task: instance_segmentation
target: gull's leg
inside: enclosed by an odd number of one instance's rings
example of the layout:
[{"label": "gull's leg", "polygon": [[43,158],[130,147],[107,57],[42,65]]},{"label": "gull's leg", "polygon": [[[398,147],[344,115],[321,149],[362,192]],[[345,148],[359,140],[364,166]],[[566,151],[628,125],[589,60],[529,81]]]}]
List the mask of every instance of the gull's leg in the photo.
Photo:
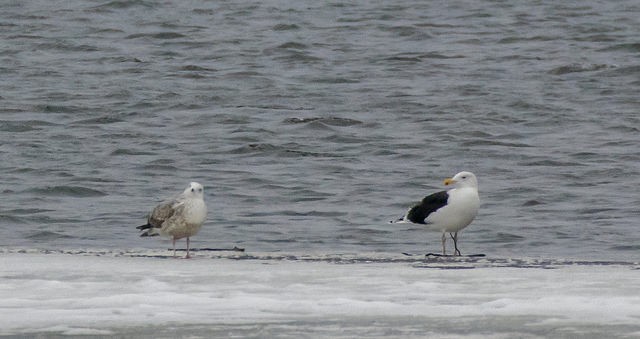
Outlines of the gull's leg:
[{"label": "gull's leg", "polygon": [[443,255],[446,255],[446,249],[445,245],[446,241],[446,234],[444,231],[442,234],[442,251]]},{"label": "gull's leg", "polygon": [[450,235],[454,243],[455,251],[454,250],[454,255],[461,256],[461,253],[457,246],[458,232],[454,232],[456,233],[450,233]]},{"label": "gull's leg", "polygon": [[185,257],[185,259],[191,258],[189,250],[190,250],[190,241],[189,237],[186,238],[187,248],[187,253]]},{"label": "gull's leg", "polygon": [[173,257],[177,256],[176,255],[176,244],[175,246],[176,241],[175,236],[172,240],[173,248]]}]

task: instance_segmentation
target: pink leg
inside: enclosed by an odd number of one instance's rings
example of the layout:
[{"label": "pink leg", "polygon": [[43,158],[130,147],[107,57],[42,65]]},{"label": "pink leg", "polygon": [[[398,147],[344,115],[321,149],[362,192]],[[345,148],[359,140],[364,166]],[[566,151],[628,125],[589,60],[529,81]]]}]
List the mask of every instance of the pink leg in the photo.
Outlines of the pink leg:
[{"label": "pink leg", "polygon": [[186,259],[191,258],[189,250],[190,248],[190,241],[189,237],[186,238],[187,248],[187,253],[185,257]]},{"label": "pink leg", "polygon": [[176,239],[174,238],[172,239],[173,247],[173,255],[175,258],[176,254],[176,247],[175,242],[176,244]]}]

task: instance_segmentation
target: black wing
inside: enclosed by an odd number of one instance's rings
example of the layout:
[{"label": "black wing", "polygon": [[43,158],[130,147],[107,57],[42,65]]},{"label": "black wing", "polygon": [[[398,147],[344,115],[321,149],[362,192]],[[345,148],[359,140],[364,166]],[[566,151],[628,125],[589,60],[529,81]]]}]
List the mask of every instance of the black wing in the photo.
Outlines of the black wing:
[{"label": "black wing", "polygon": [[437,210],[446,205],[449,197],[447,191],[442,191],[426,196],[421,202],[421,203],[413,207],[408,211],[407,216],[408,220],[414,223],[425,224],[425,219],[433,212]]}]

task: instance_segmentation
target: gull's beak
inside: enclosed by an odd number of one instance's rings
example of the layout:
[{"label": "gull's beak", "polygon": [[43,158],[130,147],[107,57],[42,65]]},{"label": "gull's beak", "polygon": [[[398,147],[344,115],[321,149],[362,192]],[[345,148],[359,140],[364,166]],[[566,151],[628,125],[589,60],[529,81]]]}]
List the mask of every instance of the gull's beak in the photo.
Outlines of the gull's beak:
[{"label": "gull's beak", "polygon": [[457,182],[451,178],[448,178],[444,180],[444,185],[447,186],[453,184],[454,184]]}]

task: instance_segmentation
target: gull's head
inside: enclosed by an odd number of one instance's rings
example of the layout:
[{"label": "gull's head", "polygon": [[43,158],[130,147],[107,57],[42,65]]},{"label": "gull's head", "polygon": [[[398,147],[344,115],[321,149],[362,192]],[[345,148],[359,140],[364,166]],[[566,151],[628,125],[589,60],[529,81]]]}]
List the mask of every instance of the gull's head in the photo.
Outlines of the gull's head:
[{"label": "gull's head", "polygon": [[204,190],[203,186],[200,184],[196,182],[191,182],[187,188],[185,190],[183,194],[188,197],[200,198],[201,199],[203,198]]},{"label": "gull's head", "polygon": [[454,177],[445,179],[444,184],[448,186],[451,185],[457,188],[462,187],[472,187],[477,189],[478,185],[476,177],[473,173],[466,171],[462,171],[464,172],[457,173]]}]

